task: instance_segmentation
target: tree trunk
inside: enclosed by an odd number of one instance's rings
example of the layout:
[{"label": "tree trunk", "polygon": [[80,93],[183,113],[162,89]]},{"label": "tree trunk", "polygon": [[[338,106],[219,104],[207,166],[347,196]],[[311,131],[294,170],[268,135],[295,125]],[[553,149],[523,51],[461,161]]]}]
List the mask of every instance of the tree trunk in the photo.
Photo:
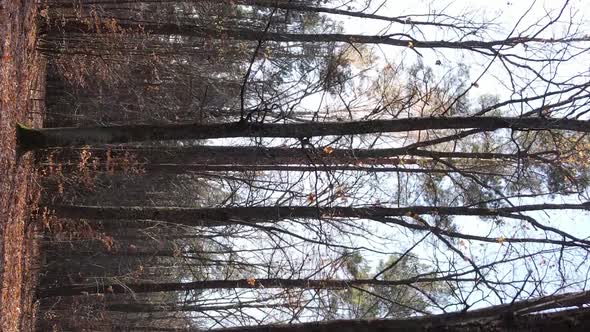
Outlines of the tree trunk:
[{"label": "tree trunk", "polygon": [[349,11],[337,8],[331,8],[307,5],[290,1],[264,0],[229,0],[236,4],[248,5],[261,7],[276,8],[287,10],[306,12],[321,13],[369,19],[378,20],[416,26],[417,25],[425,25],[460,29],[461,28],[466,29],[469,28],[465,26],[461,27],[457,25],[436,22],[407,20],[399,18],[362,12],[357,12]]},{"label": "tree trunk", "polygon": [[525,153],[491,153],[481,152],[435,151],[412,148],[362,149],[331,149],[326,152],[319,148],[256,147],[250,146],[192,146],[188,147],[155,148],[151,147],[62,149],[46,150],[56,161],[77,159],[82,152],[90,152],[92,156],[102,159],[107,158],[108,153],[112,159],[124,158],[129,156],[141,163],[150,164],[192,164],[225,165],[233,164],[240,165],[289,164],[294,165],[323,164],[330,165],[341,164],[350,165],[360,162],[367,165],[387,164],[385,165],[414,164],[423,159],[407,158],[408,157],[422,157],[429,161],[434,158],[455,159],[468,159],[487,160],[504,159],[513,160],[527,158],[537,158],[554,154],[550,151],[531,154]]},{"label": "tree trunk", "polygon": [[550,210],[563,210],[567,209],[584,210],[590,209],[590,202],[580,204],[547,204],[525,205],[493,209],[492,208],[455,207],[412,206],[400,208],[374,207],[361,208],[343,207],[288,206],[266,207],[240,207],[206,208],[156,207],[126,206],[91,206],[51,205],[47,207],[59,217],[89,219],[155,220],[192,226],[216,226],[247,223],[269,223],[276,222],[289,218],[305,218],[316,219],[349,218],[381,219],[391,217],[418,215],[453,215],[476,216],[505,216],[512,213],[531,211]]},{"label": "tree trunk", "polygon": [[[361,18],[377,20],[415,26],[420,25],[425,25],[439,27],[453,28],[463,30],[480,28],[474,24],[470,24],[472,26],[452,24],[441,22],[410,20],[363,12],[349,11],[337,8],[331,8],[307,5],[302,3],[295,3],[289,0],[224,0],[231,5],[241,5],[262,7],[271,8],[276,8],[284,10],[317,13],[321,13]],[[119,0],[115,1],[100,1],[100,4],[134,4],[138,2],[137,0]],[[59,8],[72,8],[77,4],[68,2],[65,2],[58,5]],[[156,3],[172,3],[177,2],[177,0],[161,0]],[[208,0],[213,3],[219,3],[221,0]],[[201,0],[202,2],[206,2],[207,0]]]},{"label": "tree trunk", "polygon": [[251,41],[299,42],[316,43],[330,43],[334,42],[389,45],[401,47],[451,49],[460,49],[476,51],[484,50],[488,51],[492,48],[504,45],[513,46],[534,42],[539,43],[561,43],[579,41],[585,41],[585,38],[563,40],[557,39],[548,39],[529,37],[515,37],[502,40],[492,40],[488,41],[476,40],[454,41],[437,40],[423,41],[410,38],[398,39],[385,35],[337,34],[306,34],[273,32],[245,29],[212,28],[192,25],[184,25],[172,23],[159,23],[149,22],[141,24],[116,21],[119,29],[113,30],[111,20],[105,19],[103,25],[97,24],[90,25],[77,20],[70,20],[64,23],[60,21],[51,22],[49,26],[43,29],[52,29],[66,33],[119,33],[123,31],[127,34],[172,35],[218,39],[225,39]]},{"label": "tree trunk", "polygon": [[191,139],[205,139],[239,137],[269,137],[300,138],[324,136],[338,136],[440,129],[458,129],[477,128],[490,131],[503,128],[518,130],[545,130],[554,129],[590,132],[590,122],[582,120],[539,118],[481,117],[463,117],[435,118],[411,118],[405,119],[341,122],[320,122],[281,124],[252,124],[240,122],[212,124],[133,125],[104,127],[31,129],[21,126],[17,128],[18,141],[21,147],[27,149],[36,149],[40,148],[124,143],[133,142]]},{"label": "tree trunk", "polygon": [[[289,165],[224,165],[208,165],[204,164],[200,165],[184,164],[145,164],[141,169],[147,172],[170,174],[184,174],[193,172],[202,177],[223,178],[223,174],[213,173],[216,172],[255,172],[272,171],[295,172],[325,172],[348,171],[368,173],[395,173],[448,174],[455,173],[494,176],[507,176],[498,172],[493,172],[453,169],[435,169],[417,168],[395,167],[382,167],[378,165],[368,166],[328,165],[297,165],[293,166]],[[410,162],[404,160],[404,164],[415,164]]]},{"label": "tree trunk", "polygon": [[586,309],[579,309],[541,314],[519,315],[509,313],[476,319],[469,319],[468,313],[452,315],[441,315],[401,319],[346,320],[341,320],[283,325],[270,325],[244,326],[237,328],[223,328],[214,330],[218,332],[325,332],[331,331],[350,332],[414,332],[435,331],[458,332],[495,332],[502,331],[519,332],[542,331],[590,331],[590,311]]},{"label": "tree trunk", "polygon": [[167,312],[198,312],[226,310],[248,309],[257,308],[267,309],[272,308],[281,308],[290,307],[290,304],[239,304],[241,303],[230,305],[209,305],[211,306],[196,305],[160,304],[142,303],[118,303],[114,304],[107,304],[105,309],[109,311],[114,311],[132,313]]},{"label": "tree trunk", "polygon": [[[121,294],[130,292],[137,293],[167,292],[212,289],[259,288],[290,288],[313,289],[345,289],[351,286],[373,285],[376,286],[393,286],[406,285],[420,283],[429,283],[444,280],[457,280],[458,278],[454,276],[447,276],[445,277],[433,277],[413,278],[397,280],[384,280],[370,279],[346,280],[326,279],[322,280],[300,279],[248,279],[226,280],[210,280],[180,283],[152,283],[96,285],[75,285],[42,289],[39,290],[39,297],[43,298],[55,296],[73,296],[102,293]],[[468,278],[463,279],[459,279],[465,281],[473,281]]]}]

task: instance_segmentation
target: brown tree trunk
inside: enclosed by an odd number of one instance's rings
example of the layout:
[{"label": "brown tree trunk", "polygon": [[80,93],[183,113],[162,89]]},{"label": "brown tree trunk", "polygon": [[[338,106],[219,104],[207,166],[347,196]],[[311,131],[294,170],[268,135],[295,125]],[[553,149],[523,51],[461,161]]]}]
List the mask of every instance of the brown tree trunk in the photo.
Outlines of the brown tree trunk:
[{"label": "brown tree trunk", "polygon": [[434,151],[411,148],[363,149],[332,149],[324,151],[320,148],[310,149],[278,147],[228,146],[192,146],[179,148],[143,148],[139,147],[121,148],[52,149],[47,151],[56,161],[77,159],[82,152],[90,152],[92,156],[96,156],[102,159],[106,159],[108,154],[110,158],[115,159],[131,157],[141,163],[148,164],[186,164],[229,165],[229,164],[246,165],[280,164],[303,165],[313,164],[322,165],[347,164],[386,165],[415,164],[419,159],[412,157],[421,157],[430,160],[434,158],[468,159],[487,160],[503,159],[513,160],[525,158],[537,158],[549,155],[556,155],[551,151],[532,154],[522,153],[518,154],[502,153],[443,151]]},{"label": "brown tree trunk", "polygon": [[[404,19],[369,13],[343,10],[338,8],[331,8],[307,5],[302,3],[296,3],[289,0],[200,0],[206,2],[218,3],[222,1],[232,5],[242,5],[281,9],[295,11],[317,13],[322,13],[345,16],[371,19],[410,25],[425,25],[451,28],[462,29],[469,29],[469,27],[440,22],[423,21],[415,20],[408,21]],[[136,0],[113,0],[111,1],[91,1],[82,3],[82,5],[91,5],[96,4],[100,5],[111,4],[115,5],[128,4],[133,4],[139,2]],[[147,1],[138,1],[141,3],[174,3],[178,0],[149,0]],[[67,2],[56,5],[61,8],[70,8],[74,7],[75,3]],[[472,29],[476,27],[473,23]]]},{"label": "brown tree trunk", "polygon": [[252,124],[239,122],[214,124],[133,125],[121,126],[77,128],[59,128],[33,129],[17,126],[18,141],[21,147],[27,149],[36,149],[40,148],[124,143],[133,142],[190,139],[205,139],[239,137],[269,137],[300,138],[324,136],[337,136],[414,131],[420,130],[477,128],[490,131],[503,128],[518,130],[545,130],[554,129],[590,132],[590,122],[582,120],[541,118],[478,117],[465,117],[429,118],[411,118],[405,119],[341,122],[320,122],[281,124]]},{"label": "brown tree trunk", "polygon": [[156,207],[128,206],[86,206],[58,205],[48,206],[58,217],[92,219],[152,220],[155,220],[194,226],[215,226],[245,223],[271,223],[280,221],[287,218],[329,219],[334,218],[360,218],[380,220],[384,218],[414,215],[454,215],[477,216],[504,216],[514,213],[530,211],[551,210],[564,210],[568,209],[585,210],[590,209],[590,202],[582,204],[545,204],[525,205],[493,209],[492,208],[456,207],[414,206],[399,208],[391,208],[374,206],[365,208],[339,207],[289,206],[265,207],[240,207],[206,208]]},{"label": "brown tree trunk", "polygon": [[114,304],[107,304],[105,310],[132,313],[167,312],[172,312],[176,311],[187,312],[199,312],[239,309],[258,308],[274,308],[289,307],[291,304],[247,304],[219,305],[218,306],[212,305],[208,306],[198,305],[188,305],[166,304],[136,303],[118,303]]},{"label": "brown tree trunk", "polygon": [[352,332],[413,332],[436,331],[459,332],[495,332],[502,331],[519,332],[542,331],[590,331],[590,311],[586,309],[578,309],[542,314],[518,315],[508,313],[475,319],[469,319],[468,313],[463,314],[430,316],[405,319],[347,320],[341,320],[283,325],[264,325],[216,329],[216,332],[325,332],[331,331]]},{"label": "brown tree trunk", "polygon": [[[127,34],[173,35],[220,39],[225,39],[251,41],[257,41],[261,40],[283,42],[330,43],[334,42],[391,45],[401,47],[451,49],[478,50],[484,50],[488,51],[492,48],[503,45],[514,46],[531,42],[546,43],[560,43],[566,41],[528,37],[515,37],[502,40],[492,40],[488,41],[476,40],[454,41],[437,40],[423,41],[409,38],[397,39],[387,35],[336,34],[309,34],[273,32],[244,29],[213,28],[191,25],[184,25],[172,23],[156,23],[148,22],[144,24],[132,23],[117,21],[118,30],[113,31],[112,21],[105,19],[103,25],[97,24],[90,25],[76,20],[70,20],[64,23],[60,21],[52,22],[44,29],[52,29],[66,33],[119,33],[123,31]],[[569,41],[582,41],[586,39],[582,38]]]},{"label": "brown tree trunk", "polygon": [[[450,279],[457,280],[458,278],[454,277],[426,278],[414,278],[398,280],[378,280],[374,279],[342,280],[329,279],[321,280],[299,279],[249,279],[227,280],[211,280],[180,283],[152,283],[97,285],[75,285],[42,289],[39,290],[39,297],[66,296],[73,296],[102,293],[121,294],[130,292],[137,293],[166,292],[209,289],[262,288],[291,288],[314,289],[345,289],[351,286],[373,285],[378,286],[393,286],[413,284],[423,282],[427,283]],[[472,281],[467,278],[462,281]]]}]

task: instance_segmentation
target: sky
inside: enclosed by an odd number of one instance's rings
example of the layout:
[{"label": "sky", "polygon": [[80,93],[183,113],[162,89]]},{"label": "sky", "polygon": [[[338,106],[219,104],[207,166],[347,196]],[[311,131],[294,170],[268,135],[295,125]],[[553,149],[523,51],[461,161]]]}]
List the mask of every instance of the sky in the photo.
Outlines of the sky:
[{"label": "sky", "polygon": [[[502,40],[510,36],[514,37],[522,33],[533,24],[538,23],[545,24],[547,20],[536,22],[547,13],[555,18],[564,4],[564,0],[526,1],[487,1],[481,0],[431,1],[420,0],[414,1],[390,1],[386,0],[378,13],[387,16],[399,16],[408,13],[442,12],[452,16],[464,14],[471,16],[475,21],[496,23],[497,27],[490,30],[490,34],[485,38]],[[422,58],[409,50],[391,46],[382,46],[384,52],[380,54],[394,61],[401,58],[416,61],[420,58],[426,64],[431,66],[440,73],[445,70],[446,65],[451,67],[460,63],[468,65],[471,69],[471,77],[475,78],[484,72],[489,63],[489,58],[478,56],[468,52],[455,52],[448,50],[441,52],[421,49]],[[471,95],[475,96],[480,94],[491,93],[506,97],[510,96],[511,90],[502,86],[508,80],[506,71],[497,60],[478,81],[479,88],[470,90]],[[590,15],[590,1],[574,0],[562,16],[560,23],[547,30],[544,36],[549,38],[563,34],[568,26],[566,21],[573,16],[575,22],[585,22],[582,27],[581,34],[590,35],[590,26],[587,15]],[[400,28],[400,24],[392,26],[388,30],[388,23],[373,20],[372,23],[356,18],[346,18],[342,21],[345,32],[353,34],[380,34],[402,32],[409,32]],[[587,71],[590,60],[590,52],[586,52],[586,56],[578,56],[576,61],[566,66],[560,66],[557,77],[570,77],[572,73],[580,72],[580,67]],[[438,40],[445,39],[458,40],[454,34],[443,33],[438,29],[424,29],[423,40]],[[523,47],[519,47],[513,51],[524,54]],[[435,64],[438,59],[444,65],[438,68]],[[372,0],[376,5],[382,2]],[[336,20],[342,17],[333,16]],[[577,10],[568,10],[573,7]]]},{"label": "sky", "polygon": [[[423,13],[427,10],[440,12],[444,8],[446,13],[451,14],[465,12],[471,13],[476,20],[487,21],[491,19],[503,27],[514,29],[512,36],[517,35],[547,12],[554,16],[565,2],[556,0],[536,1],[521,1],[457,0],[455,1],[385,1],[380,14],[390,16],[396,16],[408,13]],[[572,211],[548,211],[531,214],[550,225],[580,237],[590,237],[590,216],[588,212]],[[471,67],[471,77],[477,77],[484,72],[490,60],[459,52],[446,52],[442,54],[426,50],[420,50],[423,56],[421,60],[437,69],[433,64],[438,60],[451,66],[462,63]],[[478,82],[479,87],[470,91],[471,96],[490,93],[501,96],[501,100],[510,97],[511,91],[503,83],[508,79],[505,70],[499,66],[492,65]],[[347,33],[369,34],[384,33],[384,24],[376,22],[371,24],[355,19],[350,19],[343,24]],[[486,235],[490,228],[489,222],[478,218],[460,217],[455,220],[463,231],[470,234]],[[564,66],[557,68],[555,77],[570,77],[573,73],[588,72],[590,61],[590,51],[585,55]],[[581,28],[586,35],[590,30],[586,14],[590,16],[590,1],[569,1],[577,11],[565,11],[564,19],[574,15],[576,22],[585,22]],[[419,58],[407,50],[387,46],[383,46],[382,54],[394,60],[401,58]],[[475,255],[493,255],[494,246],[484,248],[466,241],[464,250]],[[503,39],[510,34],[504,28],[498,30],[491,38]],[[558,37],[566,27],[566,21],[562,19],[563,23],[550,33]],[[448,37],[435,32],[429,35],[427,31],[425,39],[436,40]],[[560,197],[555,203],[577,201],[577,197]],[[527,199],[517,203],[524,204],[539,203],[539,200]],[[505,227],[506,237],[513,231],[510,227]],[[401,52],[409,53],[404,57]],[[390,31],[395,32],[396,26]],[[429,255],[425,250],[422,254]],[[521,19],[519,24],[514,23]],[[495,247],[507,245],[501,244]]]},{"label": "sky", "polygon": [[[553,18],[565,1],[550,0],[544,1],[523,1],[519,0],[507,1],[471,0],[443,1],[406,1],[388,0],[378,13],[389,16],[396,16],[408,13],[442,12],[452,15],[468,13],[476,20],[487,21],[492,20],[500,26],[491,32],[488,38],[501,39],[521,33],[528,26],[547,13]],[[470,90],[470,96],[475,97],[479,95],[492,94],[500,96],[500,100],[510,98],[513,92],[507,87],[508,72],[496,61],[488,67],[490,59],[477,56],[472,53],[448,51],[438,52],[424,49],[420,49],[421,57],[408,48],[383,46],[377,54],[382,58],[376,66],[376,72],[387,64],[386,59],[393,63],[403,61],[407,64],[420,60],[433,67],[438,76],[462,63],[471,68],[470,74],[473,79],[478,78],[478,88]],[[588,212],[572,211],[544,211],[530,214],[548,224],[580,237],[590,237],[590,217]],[[489,220],[467,217],[461,217],[454,219],[463,233],[478,235],[489,236],[490,232],[500,237],[531,235],[543,238],[543,233],[532,229],[523,229],[521,225],[510,221],[501,227],[491,227]],[[461,245],[464,252],[478,261],[486,261],[495,259],[507,252],[541,250],[543,246],[525,248],[501,243],[482,246],[475,242],[466,241]],[[387,23],[348,18],[343,20],[344,32],[354,34],[384,34]],[[590,61],[590,51],[575,61],[550,69],[556,78],[569,77],[574,73],[584,72],[588,73]],[[570,5],[578,11],[569,11],[562,17],[567,18],[573,15],[576,22],[586,22],[581,25],[582,34],[590,33],[590,25],[585,15],[590,15],[590,1],[572,0]],[[529,269],[537,269],[535,276],[544,276],[542,257],[540,261],[527,262],[515,269],[512,265],[496,270],[497,276],[513,274],[527,275]],[[572,264],[580,263],[580,271],[570,271],[572,279],[584,279],[589,267],[584,261],[583,257],[572,255],[571,260]],[[435,31],[424,30],[424,39],[437,40],[454,36]],[[399,229],[377,226],[375,231],[394,240]],[[423,245],[413,253],[428,259],[432,258],[432,245]],[[316,95],[304,101],[303,106],[312,109],[320,103],[329,102]],[[406,239],[418,240],[423,234],[406,233],[406,237],[399,240],[400,248],[412,246]],[[553,30],[547,32],[546,37],[559,36],[567,26],[564,18]],[[554,199],[547,199],[546,202],[562,203],[577,202],[579,197],[561,197]],[[379,241],[358,239],[357,245],[379,246]],[[539,199],[522,199],[512,203],[519,204],[531,204],[540,203]],[[369,254],[367,257],[374,266],[385,257]],[[478,304],[474,307],[499,303],[492,298]],[[513,51],[524,55],[527,50],[518,47]],[[383,186],[394,188],[396,183],[381,182]],[[392,27],[389,33],[400,32],[398,25]],[[555,261],[556,257],[548,253],[547,260]],[[303,187],[311,188],[312,178],[308,178],[310,184],[303,184]],[[538,86],[528,88],[543,89],[544,85],[537,82]],[[234,144],[240,140],[231,140],[224,143]],[[442,66],[436,66],[437,60],[441,60]],[[334,20],[342,20],[342,17],[334,16]],[[552,292],[550,285],[544,292]],[[579,78],[583,80],[589,79],[587,75]],[[389,247],[393,242],[382,244]],[[212,140],[211,144],[220,144]],[[576,284],[576,288],[585,287]],[[480,294],[480,300],[485,296]],[[551,272],[556,273],[555,267]],[[478,302],[478,298],[471,301]]]}]

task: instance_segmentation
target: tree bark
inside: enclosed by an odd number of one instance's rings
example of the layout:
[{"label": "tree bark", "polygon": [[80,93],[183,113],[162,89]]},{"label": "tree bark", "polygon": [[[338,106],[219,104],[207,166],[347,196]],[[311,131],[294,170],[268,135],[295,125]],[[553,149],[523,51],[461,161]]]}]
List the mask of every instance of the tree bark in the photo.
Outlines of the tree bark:
[{"label": "tree bark", "polygon": [[[508,176],[498,172],[479,171],[456,169],[438,169],[416,168],[394,167],[382,167],[378,165],[368,166],[328,165],[272,165],[265,164],[259,165],[208,165],[204,164],[198,165],[188,164],[145,164],[142,169],[149,173],[150,172],[170,174],[184,174],[194,172],[199,176],[206,177],[223,177],[225,176],[214,172],[255,172],[272,171],[295,172],[325,172],[348,171],[368,173],[390,173],[435,174],[449,174],[454,173],[495,176]],[[409,162],[404,160],[404,164],[415,164],[410,161]]]},{"label": "tree bark", "polygon": [[214,330],[218,332],[325,332],[331,331],[350,332],[415,332],[436,331],[459,332],[493,332],[504,331],[519,332],[542,331],[590,331],[590,309],[577,309],[544,314],[516,315],[509,313],[481,318],[477,320],[470,319],[468,314],[458,314],[453,316],[445,315],[430,316],[404,319],[345,320],[341,320],[283,325],[272,325],[244,326],[237,328],[224,328]]},{"label": "tree bark", "polygon": [[331,8],[307,5],[299,3],[295,3],[290,1],[264,0],[237,0],[233,2],[238,4],[281,9],[305,12],[322,13],[345,16],[378,20],[407,25],[422,25],[443,27],[452,28],[462,28],[467,29],[468,27],[463,26],[459,27],[456,25],[431,21],[421,21],[407,20],[399,18],[361,12],[357,12],[349,11],[337,8]]},{"label": "tree bark", "polygon": [[[444,280],[457,280],[456,276],[447,276],[445,277],[432,277],[412,278],[397,280],[380,280],[372,279],[344,280],[326,279],[322,280],[302,279],[248,279],[226,280],[212,280],[178,283],[151,283],[96,285],[75,285],[41,289],[39,291],[39,297],[43,298],[57,296],[73,296],[102,293],[121,294],[130,292],[139,293],[166,292],[183,291],[207,289],[264,288],[290,288],[313,289],[345,289],[351,286],[361,286],[365,285],[384,286],[393,286],[406,285],[420,283],[429,283]],[[462,281],[472,281],[467,278]]]},{"label": "tree bark", "polygon": [[241,165],[286,164],[296,165],[321,164],[331,165],[340,164],[350,165],[360,162],[367,165],[385,165],[414,164],[423,159],[407,158],[411,157],[421,157],[430,159],[437,158],[451,159],[504,160],[514,160],[528,158],[541,158],[545,156],[558,154],[552,151],[548,151],[537,153],[496,153],[480,152],[436,151],[411,148],[361,149],[332,149],[327,153],[320,148],[304,148],[237,146],[192,146],[179,148],[175,147],[163,148],[146,147],[112,148],[55,149],[46,151],[52,154],[55,160],[70,160],[78,157],[82,151],[89,152],[93,155],[105,159],[108,153],[113,158],[131,156],[140,163],[151,164],[192,164],[225,165],[233,164]]},{"label": "tree bark", "polygon": [[244,304],[222,305],[211,305],[207,306],[199,305],[189,305],[167,304],[135,303],[116,303],[114,304],[107,304],[105,309],[109,311],[114,311],[132,313],[169,312],[202,312],[209,311],[230,310],[247,309],[258,308],[263,309],[289,307],[289,304]]},{"label": "tree bark", "polygon": [[17,136],[20,147],[27,149],[121,143],[189,139],[205,139],[239,137],[267,137],[300,138],[324,136],[337,136],[414,131],[419,130],[478,128],[489,131],[503,128],[517,130],[548,130],[553,129],[590,132],[590,121],[567,119],[492,117],[460,117],[438,118],[429,117],[388,120],[340,122],[323,122],[276,124],[262,124],[238,122],[214,124],[132,125],[122,126],[77,128],[55,128],[33,129],[17,126]]},{"label": "tree bark", "polygon": [[493,209],[492,208],[455,207],[412,206],[400,208],[374,207],[359,208],[347,207],[282,206],[272,207],[240,207],[206,208],[156,207],[126,206],[93,206],[51,205],[47,207],[59,217],[89,219],[157,220],[192,226],[217,226],[234,224],[263,223],[273,223],[289,218],[306,218],[315,219],[348,218],[380,219],[392,217],[415,215],[453,215],[476,216],[503,216],[513,213],[530,211],[571,209],[578,210],[590,210],[590,201],[582,204],[545,204],[525,205]]},{"label": "tree bark", "polygon": [[270,32],[258,30],[242,29],[213,28],[191,25],[184,25],[172,23],[157,23],[149,22],[142,24],[132,23],[116,20],[118,29],[113,30],[111,20],[105,19],[103,25],[97,24],[90,25],[76,20],[70,20],[64,23],[60,21],[52,22],[43,29],[52,29],[66,33],[114,33],[160,35],[172,35],[218,39],[225,39],[251,41],[301,42],[314,43],[329,43],[334,42],[391,45],[400,47],[423,48],[456,49],[473,50],[471,51],[489,50],[502,45],[513,47],[517,45],[529,43],[559,43],[588,41],[587,37],[564,39],[549,39],[523,36],[509,38],[502,40],[491,40],[487,41],[479,40],[451,41],[439,40],[422,41],[411,38],[398,39],[388,35],[371,35],[349,34],[309,34]]},{"label": "tree bark", "polygon": [[[461,29],[470,29],[481,28],[481,26],[476,26],[475,23],[463,25],[458,25],[441,22],[430,21],[410,20],[357,11],[349,11],[337,8],[332,8],[308,5],[301,3],[295,3],[288,0],[225,0],[225,2],[235,5],[258,6],[256,7],[276,8],[284,10],[317,13],[321,13],[345,16],[378,20],[413,26],[421,25]],[[83,5],[87,5],[100,4],[98,5],[111,4],[117,5],[124,4],[132,4],[137,3],[137,0],[115,0],[111,1],[82,2]],[[174,3],[178,0],[152,0],[150,1],[141,1],[141,3]],[[73,8],[75,4],[67,2],[58,5],[61,8]],[[210,2],[216,3],[221,2],[218,0],[207,0]]]}]

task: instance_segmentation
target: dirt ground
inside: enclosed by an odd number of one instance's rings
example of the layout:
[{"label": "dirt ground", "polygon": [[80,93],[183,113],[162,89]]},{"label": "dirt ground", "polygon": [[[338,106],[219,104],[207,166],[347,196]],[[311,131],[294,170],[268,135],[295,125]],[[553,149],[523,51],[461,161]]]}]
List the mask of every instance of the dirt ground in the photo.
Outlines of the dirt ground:
[{"label": "dirt ground", "polygon": [[19,153],[16,148],[15,125],[18,122],[28,126],[40,127],[42,123],[42,114],[45,79],[43,58],[35,51],[36,35],[35,18],[37,9],[34,0],[0,0],[0,238],[0,276],[1,286],[0,309],[0,330],[4,332],[15,331],[29,331],[34,329],[34,291],[36,283],[38,247],[36,241],[35,224],[31,218],[40,189],[37,185],[32,153]]}]

